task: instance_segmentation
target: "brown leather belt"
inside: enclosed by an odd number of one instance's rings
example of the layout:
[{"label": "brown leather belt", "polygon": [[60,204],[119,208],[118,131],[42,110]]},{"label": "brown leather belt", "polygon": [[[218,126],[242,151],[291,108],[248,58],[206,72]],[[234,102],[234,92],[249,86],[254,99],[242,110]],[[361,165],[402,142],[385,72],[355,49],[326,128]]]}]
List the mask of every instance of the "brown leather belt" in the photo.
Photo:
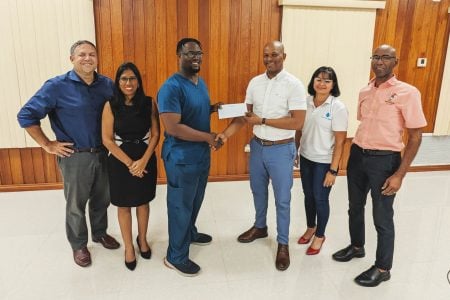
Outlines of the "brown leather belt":
[{"label": "brown leather belt", "polygon": [[398,154],[401,152],[389,150],[384,150],[368,149],[364,149],[357,145],[358,144],[353,144],[353,146],[361,152],[366,155],[373,156],[384,156],[389,155]]},{"label": "brown leather belt", "polygon": [[271,146],[276,145],[285,144],[289,143],[294,142],[294,138],[283,139],[281,140],[271,141],[263,139],[261,139],[256,136],[253,136],[254,140],[263,146]]}]

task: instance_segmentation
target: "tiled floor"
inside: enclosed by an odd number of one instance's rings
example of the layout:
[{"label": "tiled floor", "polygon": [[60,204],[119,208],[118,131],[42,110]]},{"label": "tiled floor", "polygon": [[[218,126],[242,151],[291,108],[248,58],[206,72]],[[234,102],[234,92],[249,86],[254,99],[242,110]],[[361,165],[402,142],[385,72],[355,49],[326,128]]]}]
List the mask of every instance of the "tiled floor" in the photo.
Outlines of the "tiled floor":
[{"label": "tiled floor", "polygon": [[[376,288],[362,288],[353,283],[353,278],[374,263],[376,237],[370,212],[371,206],[369,201],[366,214],[367,257],[344,263],[335,262],[330,258],[333,252],[349,244],[347,214],[346,177],[339,177],[331,195],[331,215],[322,252],[313,258],[305,255],[306,246],[297,245],[296,240],[305,228],[303,201],[299,179],[295,179],[291,215],[290,245],[291,267],[285,272],[278,272],[273,265],[276,247],[273,197],[269,206],[269,238],[242,245],[236,241],[237,235],[252,226],[253,208],[248,181],[238,182],[210,183],[198,222],[199,229],[214,236],[213,244],[206,246],[191,246],[191,258],[203,268],[201,274],[193,278],[186,278],[165,267],[162,262],[167,245],[167,221],[165,201],[166,186],[158,186],[157,197],[151,204],[149,241],[153,250],[153,258],[149,261],[138,258],[138,268],[133,272],[128,271],[123,264],[123,249],[107,250],[91,242],[88,246],[93,256],[93,265],[84,270],[73,263],[70,247],[65,237],[64,220],[65,201],[61,190],[0,194],[0,258],[0,299],[250,299],[450,299],[450,285],[446,278],[450,267],[450,172],[409,173],[395,201],[397,238],[392,279]],[[115,207],[109,207],[109,233],[120,239]]]}]

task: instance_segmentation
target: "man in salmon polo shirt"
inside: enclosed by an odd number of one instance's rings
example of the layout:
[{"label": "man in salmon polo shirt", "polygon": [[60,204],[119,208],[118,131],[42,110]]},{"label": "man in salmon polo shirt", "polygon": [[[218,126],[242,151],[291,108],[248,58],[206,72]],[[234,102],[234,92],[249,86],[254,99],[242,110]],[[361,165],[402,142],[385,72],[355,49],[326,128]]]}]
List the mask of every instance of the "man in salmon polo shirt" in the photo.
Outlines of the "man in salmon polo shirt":
[{"label": "man in salmon polo shirt", "polygon": [[[357,118],[360,123],[351,147],[347,170],[349,205],[349,227],[351,242],[349,246],[333,254],[333,259],[342,262],[347,262],[354,258],[360,258],[365,256],[364,246],[365,242],[364,211],[367,195],[370,189],[372,199],[374,224],[377,232],[377,247],[375,264],[354,279],[356,283],[362,286],[372,287],[390,279],[390,270],[392,266],[395,235],[393,217],[393,204],[395,196],[400,188],[404,177],[416,154],[421,143],[422,129],[427,124],[422,110],[420,93],[417,88],[397,79],[393,72],[394,67],[398,64],[398,60],[395,49],[389,45],[382,45],[375,49],[371,58],[371,67],[376,77],[360,91],[358,105]],[[408,134],[408,140],[405,146],[402,139],[405,128]],[[404,149],[403,157],[400,153]]]}]

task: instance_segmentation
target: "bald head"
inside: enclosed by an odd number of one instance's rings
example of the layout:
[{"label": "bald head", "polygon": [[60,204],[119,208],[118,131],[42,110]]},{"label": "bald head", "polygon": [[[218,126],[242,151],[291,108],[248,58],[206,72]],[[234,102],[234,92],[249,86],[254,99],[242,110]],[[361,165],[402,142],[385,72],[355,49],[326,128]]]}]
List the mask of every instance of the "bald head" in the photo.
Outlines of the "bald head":
[{"label": "bald head", "polygon": [[266,43],[264,47],[264,48],[269,47],[276,49],[277,49],[283,53],[284,55],[284,46],[282,42],[278,41],[273,41]]},{"label": "bald head", "polygon": [[375,53],[378,50],[385,52],[390,54],[390,56],[396,57],[396,49],[390,45],[386,44],[383,44],[376,48],[374,51]]},{"label": "bald head", "polygon": [[283,67],[283,63],[287,55],[284,52],[284,48],[283,44],[279,41],[272,41],[267,43],[264,47],[263,56],[263,62],[266,67],[266,73],[269,78],[275,77],[278,73],[282,71]]}]

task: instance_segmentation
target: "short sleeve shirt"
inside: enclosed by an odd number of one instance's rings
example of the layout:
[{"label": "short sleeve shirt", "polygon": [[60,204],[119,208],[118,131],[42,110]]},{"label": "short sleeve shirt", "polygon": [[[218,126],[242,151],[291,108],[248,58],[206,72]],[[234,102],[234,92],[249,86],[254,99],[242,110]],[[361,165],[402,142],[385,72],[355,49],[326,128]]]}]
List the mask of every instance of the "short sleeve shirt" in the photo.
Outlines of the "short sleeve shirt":
[{"label": "short sleeve shirt", "polygon": [[375,88],[375,80],[371,80],[368,85],[361,90],[359,96],[357,115],[360,124],[353,140],[353,142],[362,148],[367,149],[400,151],[405,147],[402,140],[404,128],[421,128],[427,125],[425,117],[422,108],[420,91],[413,86],[398,80],[394,76],[379,86]]},{"label": "short sleeve shirt", "polygon": [[[290,111],[295,110],[306,110],[306,95],[304,85],[297,78],[283,69],[279,74],[271,79],[264,73],[253,78],[249,83],[246,94],[245,103],[253,105],[253,112],[258,116],[262,118],[272,119],[276,119],[288,116]],[[274,141],[295,137],[295,130],[289,130],[276,128],[269,126],[253,125],[253,132],[258,138]]]},{"label": "short sleeve shirt", "polygon": [[314,106],[313,96],[308,96],[307,101],[307,110],[300,143],[300,154],[309,160],[320,163],[331,163],[335,142],[335,137],[334,132],[339,131],[347,131],[348,123],[348,111],[345,105],[340,99],[330,95],[323,104],[318,107]]},{"label": "short sleeve shirt", "polygon": [[[181,123],[199,131],[210,132],[210,100],[208,90],[205,83],[200,77],[197,84],[177,73],[166,80],[159,90],[157,100],[160,114],[165,113],[176,113],[181,115]],[[198,163],[206,157],[210,155],[210,151],[208,143],[204,142],[196,142],[183,140],[170,135],[165,132],[164,134],[165,138],[162,151],[162,156],[164,160],[173,159],[176,163],[185,164],[189,164]]]}]

